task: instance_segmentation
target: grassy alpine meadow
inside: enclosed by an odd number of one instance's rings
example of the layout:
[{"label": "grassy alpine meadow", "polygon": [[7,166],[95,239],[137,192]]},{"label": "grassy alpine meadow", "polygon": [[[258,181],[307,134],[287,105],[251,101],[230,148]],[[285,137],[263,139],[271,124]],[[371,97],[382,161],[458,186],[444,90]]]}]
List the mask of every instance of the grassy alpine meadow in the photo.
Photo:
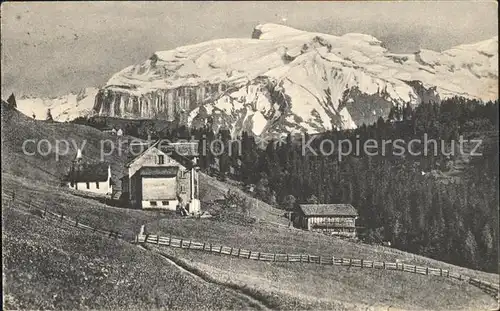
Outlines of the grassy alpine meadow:
[{"label": "grassy alpine meadow", "polygon": [[141,225],[148,223],[152,223],[166,216],[166,214],[153,211],[146,211],[129,209],[109,206],[92,199],[79,196],[67,189],[52,185],[34,181],[20,177],[8,174],[2,174],[2,198],[6,205],[11,203],[12,193],[15,193],[14,204],[20,208],[29,209],[30,207],[43,210],[46,208],[50,211],[70,217],[90,226],[104,229],[117,231],[125,235],[128,240],[132,240],[140,229]]},{"label": "grassy alpine meadow", "polygon": [[452,310],[493,310],[497,304],[492,298],[480,290],[466,283],[434,276],[417,275],[398,271],[390,271],[332,266],[324,266],[302,263],[269,263],[217,255],[208,253],[162,247],[155,247],[159,251],[175,257],[201,274],[205,274],[224,284],[244,288],[262,297],[268,304],[278,309],[321,310]]},{"label": "grassy alpine meadow", "polygon": [[163,218],[153,224],[145,226],[148,233],[166,236],[170,235],[199,242],[211,243],[218,246],[222,245],[235,248],[242,248],[247,250],[274,253],[304,254],[328,256],[393,262],[399,260],[404,263],[445,269],[491,282],[498,282],[498,275],[460,267],[421,256],[396,250],[386,247],[377,247],[367,244],[351,242],[334,237],[297,230],[257,223],[249,225],[243,225],[221,222],[209,219],[181,219]]},{"label": "grassy alpine meadow", "polygon": [[2,240],[4,273],[4,307],[9,310],[20,309],[57,309],[61,310],[84,309],[134,310],[145,309],[171,309],[180,310],[195,309],[199,310],[244,309],[252,306],[239,297],[230,289],[198,280],[182,272],[163,258],[156,254],[123,241],[108,238],[100,235],[61,226],[56,223],[49,222],[24,210],[13,207],[3,207],[3,236]]}]

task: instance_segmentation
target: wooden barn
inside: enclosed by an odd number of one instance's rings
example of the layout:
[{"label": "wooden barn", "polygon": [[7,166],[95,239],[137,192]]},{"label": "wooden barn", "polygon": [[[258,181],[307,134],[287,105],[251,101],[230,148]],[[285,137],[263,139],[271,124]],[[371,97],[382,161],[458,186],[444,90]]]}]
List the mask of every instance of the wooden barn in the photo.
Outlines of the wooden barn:
[{"label": "wooden barn", "polygon": [[353,238],[356,238],[356,229],[355,222],[358,217],[358,214],[355,208],[349,204],[300,204],[295,215],[294,220],[295,226],[306,230],[315,231],[319,231],[335,235]]}]

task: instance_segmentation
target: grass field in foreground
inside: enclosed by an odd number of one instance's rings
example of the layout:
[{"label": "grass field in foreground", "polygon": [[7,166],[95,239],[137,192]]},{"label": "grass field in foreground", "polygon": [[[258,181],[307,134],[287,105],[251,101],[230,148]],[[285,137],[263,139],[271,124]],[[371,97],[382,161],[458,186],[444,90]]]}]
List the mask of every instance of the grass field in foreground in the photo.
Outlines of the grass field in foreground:
[{"label": "grass field in foreground", "polygon": [[[345,241],[327,236],[296,230],[290,230],[257,223],[245,226],[206,219],[185,219],[169,214],[109,207],[91,199],[82,198],[57,187],[38,183],[12,175],[2,174],[2,199],[7,198],[10,192],[15,190],[17,202],[4,209],[4,248],[6,263],[6,290],[9,306],[20,308],[51,308],[54,304],[58,309],[83,308],[155,308],[162,307],[192,309],[182,298],[190,299],[183,291],[196,291],[205,285],[184,278],[159,258],[123,242],[100,237],[78,230],[67,231],[55,228],[37,217],[21,213],[29,207],[19,202],[31,200],[33,206],[42,207],[48,205],[50,210],[67,215],[89,224],[123,232],[132,239],[143,223],[151,233],[170,234],[191,239],[260,251],[318,254],[391,261],[398,258],[408,263],[439,267],[492,282],[498,281],[498,275],[456,267],[420,256]],[[273,264],[226,258],[194,251],[166,250],[179,259],[184,260],[213,278],[258,293],[267,303],[281,309],[314,309],[357,310],[372,306],[386,309],[390,305],[405,309],[454,309],[489,310],[494,303],[493,299],[470,285],[449,280],[391,271],[295,264]],[[194,299],[196,305],[211,308],[245,308],[237,298],[220,293],[210,294],[210,288],[207,295],[222,297],[215,307],[201,297]],[[115,274],[107,273],[104,277],[87,262],[94,262]],[[126,286],[118,281],[123,277],[135,284]],[[174,286],[182,286],[181,294],[175,291]],[[92,297],[80,301],[76,297]],[[116,300],[106,294],[123,298]],[[137,298],[138,291],[144,298]],[[39,294],[36,289],[44,287]],[[182,278],[173,282],[171,278]]]},{"label": "grass field in foreground", "polygon": [[396,271],[390,271],[295,263],[269,263],[178,249],[155,247],[159,250],[184,261],[186,265],[193,267],[203,273],[224,283],[245,286],[249,290],[259,293],[268,304],[280,309],[339,310],[365,310],[371,308],[378,310],[416,310],[493,310],[497,306],[494,300],[479,289],[464,282],[433,276],[418,275]]},{"label": "grass field in foreground", "polygon": [[141,309],[218,310],[225,308],[238,309],[249,308],[249,304],[236,295],[231,289],[197,280],[185,274],[156,254],[128,243],[75,229],[60,226],[18,209],[14,207],[2,208],[3,220],[3,235],[2,239],[4,278],[4,309],[52,309],[65,310],[80,309],[137,310]]},{"label": "grass field in foreground", "polygon": [[208,219],[178,219],[164,218],[145,227],[149,233],[167,236],[172,235],[178,237],[189,239],[196,241],[210,243],[255,251],[275,253],[304,254],[330,256],[394,262],[398,259],[405,263],[446,269],[483,280],[498,283],[498,275],[460,267],[424,257],[383,247],[375,247],[366,244],[349,242],[338,238],[297,230],[291,230],[275,226],[257,224],[246,226],[220,222]]}]

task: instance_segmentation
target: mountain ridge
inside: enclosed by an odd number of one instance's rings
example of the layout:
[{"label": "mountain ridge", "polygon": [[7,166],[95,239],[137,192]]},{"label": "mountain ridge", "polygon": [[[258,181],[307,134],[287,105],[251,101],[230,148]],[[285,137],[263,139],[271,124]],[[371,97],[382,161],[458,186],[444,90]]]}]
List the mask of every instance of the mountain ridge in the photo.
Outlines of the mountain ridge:
[{"label": "mountain ridge", "polygon": [[399,54],[389,52],[381,41],[370,35],[351,33],[340,36],[308,32],[273,23],[256,26],[250,39],[218,39],[154,53],[152,57],[139,65],[130,66],[114,75],[99,92],[94,110],[98,115],[143,118],[182,118],[182,114],[188,114],[186,123],[191,126],[201,126],[210,123],[214,129],[229,128],[234,136],[245,130],[257,135],[280,134],[290,132],[319,132],[335,128],[354,128],[364,123],[373,123],[379,116],[386,117],[393,105],[417,105],[423,101],[439,101],[443,98],[459,96],[486,101],[496,99],[498,71],[495,66],[498,61],[498,37],[476,43],[460,45],[439,53],[423,49],[415,53]]},{"label": "mountain ridge", "polygon": [[211,40],[155,53],[144,62],[127,67],[112,76],[105,86],[96,91],[94,102],[88,101],[78,109],[63,109],[67,112],[61,116],[54,116],[54,120],[65,121],[84,115],[95,115],[134,119],[154,119],[177,120],[191,127],[210,126],[216,131],[226,127],[234,137],[244,131],[263,136],[302,132],[317,133],[335,128],[350,129],[375,122],[379,117],[387,117],[392,106],[413,105],[458,96],[485,101],[498,99],[498,37],[470,44],[462,44],[440,52],[422,49],[414,53],[399,54],[388,51],[380,40],[370,35],[350,33],[339,36],[304,31],[277,24],[261,24],[254,28],[250,38],[230,38]]}]

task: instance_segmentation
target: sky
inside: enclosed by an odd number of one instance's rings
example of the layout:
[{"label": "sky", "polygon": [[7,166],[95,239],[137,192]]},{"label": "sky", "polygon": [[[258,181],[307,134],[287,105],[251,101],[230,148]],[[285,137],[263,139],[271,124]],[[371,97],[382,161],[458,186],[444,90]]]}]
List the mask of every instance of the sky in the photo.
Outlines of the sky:
[{"label": "sky", "polygon": [[497,1],[469,1],[339,2],[333,1],[263,2],[88,2],[13,2],[1,3],[1,76],[2,98],[6,98],[12,91],[18,95],[47,96],[58,96],[87,87],[101,87],[115,73],[130,65],[143,62],[155,52],[213,39],[234,37],[249,38],[255,25],[265,23],[277,23],[303,30],[340,35],[351,32],[370,34],[382,41],[393,52],[414,52],[421,48],[440,51],[459,44],[477,42],[498,35]]}]

